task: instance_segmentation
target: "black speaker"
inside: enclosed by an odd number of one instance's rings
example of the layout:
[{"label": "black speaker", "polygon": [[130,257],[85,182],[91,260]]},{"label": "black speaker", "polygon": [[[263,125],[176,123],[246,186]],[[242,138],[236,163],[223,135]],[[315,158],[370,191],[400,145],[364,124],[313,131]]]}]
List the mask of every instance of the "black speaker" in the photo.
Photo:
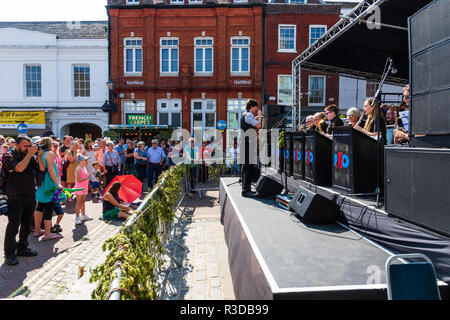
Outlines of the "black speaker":
[{"label": "black speaker", "polygon": [[330,224],[337,220],[340,210],[339,205],[333,201],[328,199],[325,197],[309,190],[301,186],[299,186],[290,203],[290,207],[296,212],[298,216],[308,222],[315,224]]},{"label": "black speaker", "polygon": [[[410,93],[410,128],[409,132],[413,135],[450,135],[450,122],[448,101],[450,100],[450,74],[447,67],[450,56],[450,19],[449,0],[438,0],[431,3],[410,17],[408,21],[409,25],[410,81],[411,86]],[[438,143],[434,146],[443,147],[449,147],[443,139],[428,140],[428,144]]]},{"label": "black speaker", "polygon": [[272,197],[273,197],[281,193],[284,188],[283,185],[278,182],[267,176],[261,176],[256,183],[255,187],[257,192],[258,196],[263,198]]},{"label": "black speaker", "polygon": [[288,115],[291,111],[291,107],[280,105],[276,105],[266,104],[268,105],[263,105],[262,109],[262,113],[264,117],[263,120],[263,128],[268,129],[272,129],[275,125],[275,128],[285,128],[289,120],[291,120]]},{"label": "black speaker", "polygon": [[450,149],[428,148],[415,148],[394,146],[385,148],[385,207],[387,212],[395,216],[444,234],[450,237],[450,199],[449,195],[450,185],[450,172],[449,168],[450,158]]}]

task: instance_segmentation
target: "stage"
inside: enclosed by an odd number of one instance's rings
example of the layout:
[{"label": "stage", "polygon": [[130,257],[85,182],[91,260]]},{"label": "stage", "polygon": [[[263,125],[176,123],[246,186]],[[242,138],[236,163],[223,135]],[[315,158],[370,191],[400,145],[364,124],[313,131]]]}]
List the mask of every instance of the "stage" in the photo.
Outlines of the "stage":
[{"label": "stage", "polygon": [[[275,199],[243,198],[241,194],[241,186],[238,182],[238,178],[220,178],[220,202],[226,240],[229,252],[229,261],[235,295],[237,299],[253,299],[257,300],[276,299],[387,299],[385,271],[385,262],[394,252],[352,229],[340,221],[330,225],[318,226],[305,223],[296,218],[292,213],[275,205]],[[447,285],[439,280],[442,298],[446,297]],[[295,187],[292,186],[291,194]]]}]

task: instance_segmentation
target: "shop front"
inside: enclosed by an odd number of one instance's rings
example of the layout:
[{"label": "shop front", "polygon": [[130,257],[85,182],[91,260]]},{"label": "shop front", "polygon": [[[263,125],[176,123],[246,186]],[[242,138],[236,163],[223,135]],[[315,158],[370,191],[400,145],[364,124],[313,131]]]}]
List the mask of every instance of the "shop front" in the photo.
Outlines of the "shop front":
[{"label": "shop front", "polygon": [[49,121],[51,125],[52,130],[57,136],[62,137],[65,135],[86,139],[87,138],[95,139],[101,137],[108,124],[108,113],[103,112],[100,108],[96,109],[91,108],[85,109],[77,108],[79,109],[68,109],[54,110],[50,111]]}]

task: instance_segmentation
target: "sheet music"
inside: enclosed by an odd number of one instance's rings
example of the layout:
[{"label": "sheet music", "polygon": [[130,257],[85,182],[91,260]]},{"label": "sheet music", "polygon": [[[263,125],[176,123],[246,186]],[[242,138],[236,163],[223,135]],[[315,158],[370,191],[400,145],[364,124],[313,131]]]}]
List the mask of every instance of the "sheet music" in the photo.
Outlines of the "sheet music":
[{"label": "sheet music", "polygon": [[406,132],[409,132],[409,110],[407,111],[403,111],[399,112],[399,114],[403,124],[403,126]]}]

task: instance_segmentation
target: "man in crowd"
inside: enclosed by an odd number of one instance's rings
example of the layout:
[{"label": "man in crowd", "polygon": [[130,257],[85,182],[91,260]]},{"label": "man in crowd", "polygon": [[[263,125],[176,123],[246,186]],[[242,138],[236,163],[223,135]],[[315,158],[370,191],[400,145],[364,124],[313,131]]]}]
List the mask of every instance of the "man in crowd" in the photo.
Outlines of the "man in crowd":
[{"label": "man in crowd", "polygon": [[[35,158],[35,155],[38,150],[37,145],[33,145],[31,139],[25,136],[19,136],[17,139],[17,145],[16,149],[7,154],[3,155],[3,165],[5,184],[5,192],[8,198],[8,222],[5,234],[4,245],[4,249],[6,258],[5,263],[9,265],[17,265],[19,262],[16,256],[36,256],[37,252],[28,248],[28,237],[33,215],[36,205],[35,195],[36,191],[36,183],[35,178],[37,171],[45,171],[45,166],[41,159],[42,159],[43,150],[39,150],[38,162]],[[19,240],[16,244],[16,237],[20,226]]]},{"label": "man in crowd", "polygon": [[156,183],[160,174],[161,174],[165,158],[165,154],[162,148],[158,146],[158,140],[154,138],[151,142],[152,146],[148,148],[147,152],[148,166],[148,187],[151,188],[153,187],[154,183]]},{"label": "man in crowd", "polygon": [[124,139],[120,139],[118,143],[114,148],[114,150],[118,152],[120,159],[121,166],[119,175],[120,174],[123,174],[125,171],[125,155],[127,151],[127,146],[125,145],[125,141]]}]

